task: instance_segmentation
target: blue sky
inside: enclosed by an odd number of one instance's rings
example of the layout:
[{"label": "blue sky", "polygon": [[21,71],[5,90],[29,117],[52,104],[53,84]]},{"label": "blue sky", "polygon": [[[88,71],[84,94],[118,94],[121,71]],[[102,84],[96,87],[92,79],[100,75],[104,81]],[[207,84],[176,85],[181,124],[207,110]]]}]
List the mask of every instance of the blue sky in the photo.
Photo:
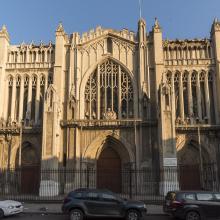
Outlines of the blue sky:
[{"label": "blue sky", "polygon": [[[49,40],[55,41],[54,31],[61,20],[67,33],[78,32],[84,32],[94,28],[99,25],[106,28],[120,29],[125,28],[135,31],[137,30],[137,22],[139,18],[139,11],[138,0],[1,0],[0,17],[0,26],[6,24],[10,35],[12,44],[18,44],[24,41],[28,43],[33,41],[39,44],[40,40],[48,44]],[[217,17],[220,19],[220,0],[143,0],[143,10],[142,14],[147,24],[147,31],[151,30],[155,17],[158,17],[160,23],[163,29],[163,37],[171,39],[200,38],[209,37],[210,29],[214,18]]]}]

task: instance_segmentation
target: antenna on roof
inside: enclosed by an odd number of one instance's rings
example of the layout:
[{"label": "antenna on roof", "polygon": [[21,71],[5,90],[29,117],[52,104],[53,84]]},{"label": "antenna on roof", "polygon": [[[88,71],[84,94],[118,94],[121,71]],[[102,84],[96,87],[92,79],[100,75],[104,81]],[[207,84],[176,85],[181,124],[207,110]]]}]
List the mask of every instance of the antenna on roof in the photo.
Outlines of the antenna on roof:
[{"label": "antenna on roof", "polygon": [[142,6],[143,0],[139,0],[139,12],[140,20],[142,17]]}]

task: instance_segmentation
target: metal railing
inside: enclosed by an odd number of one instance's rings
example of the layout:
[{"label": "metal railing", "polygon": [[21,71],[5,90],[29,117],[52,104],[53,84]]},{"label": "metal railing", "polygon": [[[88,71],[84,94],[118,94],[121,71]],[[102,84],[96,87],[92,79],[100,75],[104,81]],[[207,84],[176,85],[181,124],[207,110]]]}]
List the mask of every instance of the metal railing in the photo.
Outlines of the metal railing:
[{"label": "metal railing", "polygon": [[[164,196],[168,191],[172,190],[185,189],[183,177],[185,172],[186,176],[194,176],[195,170],[186,169],[174,168],[166,168],[159,170],[146,168],[141,170],[127,169],[121,171],[117,178],[113,178],[114,174],[108,171],[103,172],[101,176],[93,169],[78,170],[70,169],[43,170],[30,168],[5,170],[0,170],[0,197],[7,199],[16,199],[22,201],[61,201],[69,191],[79,188],[107,188],[114,191],[124,198],[130,199],[129,198],[147,201],[150,203],[159,203],[163,202]],[[217,172],[212,166],[205,168],[203,175],[204,179],[204,183],[199,185],[192,184],[191,186],[198,190],[204,189],[217,191],[220,190]]]}]

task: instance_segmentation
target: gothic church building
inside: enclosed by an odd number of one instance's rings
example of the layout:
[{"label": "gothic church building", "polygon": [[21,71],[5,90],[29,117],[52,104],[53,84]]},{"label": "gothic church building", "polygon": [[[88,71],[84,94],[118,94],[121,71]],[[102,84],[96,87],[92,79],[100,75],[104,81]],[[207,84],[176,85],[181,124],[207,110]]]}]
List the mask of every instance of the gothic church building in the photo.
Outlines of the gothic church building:
[{"label": "gothic church building", "polygon": [[[9,33],[4,25],[0,31],[0,169],[32,168],[26,181],[37,177],[40,182],[44,177],[37,174],[44,169],[71,169],[75,170],[92,169],[97,171],[96,187],[108,187],[119,192],[122,182],[121,171],[125,169],[145,170],[150,169],[157,173],[167,167],[188,167],[199,175],[203,168],[210,165],[217,173],[216,182],[220,176],[220,69],[220,23],[217,19],[212,23],[210,39],[165,40],[162,36],[162,30],[157,19],[151,30],[147,33],[145,20],[139,19],[137,33],[125,29],[119,30],[97,28],[81,35],[76,32],[69,35],[65,33],[64,28],[60,23],[55,33],[55,43],[26,44],[14,45],[10,44]],[[108,185],[105,176],[107,170],[110,174],[110,179],[117,180]],[[190,175],[185,175],[183,170],[182,184],[190,180]],[[166,176],[158,174],[161,183],[169,181]],[[198,181],[204,181],[204,177],[198,176]]]}]

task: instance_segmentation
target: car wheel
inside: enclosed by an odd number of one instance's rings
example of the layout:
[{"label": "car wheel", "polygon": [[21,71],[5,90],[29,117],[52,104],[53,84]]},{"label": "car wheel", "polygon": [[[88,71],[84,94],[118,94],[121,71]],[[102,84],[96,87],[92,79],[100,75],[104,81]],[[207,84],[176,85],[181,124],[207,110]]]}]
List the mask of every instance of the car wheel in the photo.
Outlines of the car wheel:
[{"label": "car wheel", "polygon": [[0,211],[0,219],[4,217],[4,212],[1,208]]},{"label": "car wheel", "polygon": [[190,211],[186,214],[186,218],[184,219],[189,220],[200,220],[200,216],[198,212],[194,211]]},{"label": "car wheel", "polygon": [[83,220],[84,215],[82,211],[78,209],[74,209],[70,211],[70,220]]},{"label": "car wheel", "polygon": [[127,214],[126,215],[126,220],[139,220],[140,218],[140,213],[136,210],[128,210]]}]

